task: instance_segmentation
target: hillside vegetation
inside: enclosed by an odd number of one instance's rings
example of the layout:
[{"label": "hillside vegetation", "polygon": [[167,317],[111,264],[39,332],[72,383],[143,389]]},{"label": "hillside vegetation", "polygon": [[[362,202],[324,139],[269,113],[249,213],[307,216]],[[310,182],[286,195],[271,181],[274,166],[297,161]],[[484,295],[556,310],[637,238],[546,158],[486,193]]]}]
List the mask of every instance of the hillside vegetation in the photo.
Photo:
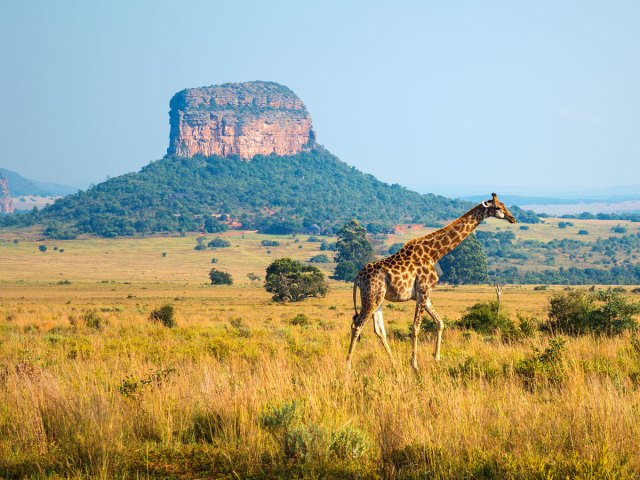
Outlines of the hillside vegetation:
[{"label": "hillside vegetation", "polygon": [[156,232],[195,231],[201,230],[205,218],[213,214],[223,214],[241,222],[244,228],[253,228],[269,233],[288,233],[298,231],[328,231],[354,217],[365,223],[379,223],[389,225],[402,222],[426,222],[453,218],[463,213],[472,204],[429,194],[418,194],[398,185],[389,185],[346,164],[319,146],[311,151],[285,157],[274,156],[257,156],[248,162],[235,158],[197,156],[193,158],[167,157],[150,164],[140,171],[108,180],[85,191],[64,198],[35,214],[3,219],[5,225],[41,224],[47,227],[46,234],[55,238],[69,238],[81,232],[108,237]]}]

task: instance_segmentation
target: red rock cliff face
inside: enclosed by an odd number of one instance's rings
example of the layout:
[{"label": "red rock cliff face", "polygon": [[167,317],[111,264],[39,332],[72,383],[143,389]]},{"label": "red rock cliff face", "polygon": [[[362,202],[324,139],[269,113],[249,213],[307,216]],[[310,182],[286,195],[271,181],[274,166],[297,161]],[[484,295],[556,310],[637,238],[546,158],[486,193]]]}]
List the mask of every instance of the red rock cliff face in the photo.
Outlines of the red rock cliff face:
[{"label": "red rock cliff face", "polygon": [[272,82],[246,82],[183,90],[175,95],[170,102],[170,143],[167,154],[190,157],[197,154],[226,156],[238,155],[245,160],[259,154],[293,155],[313,146],[315,139],[310,116],[301,100],[288,88]]}]

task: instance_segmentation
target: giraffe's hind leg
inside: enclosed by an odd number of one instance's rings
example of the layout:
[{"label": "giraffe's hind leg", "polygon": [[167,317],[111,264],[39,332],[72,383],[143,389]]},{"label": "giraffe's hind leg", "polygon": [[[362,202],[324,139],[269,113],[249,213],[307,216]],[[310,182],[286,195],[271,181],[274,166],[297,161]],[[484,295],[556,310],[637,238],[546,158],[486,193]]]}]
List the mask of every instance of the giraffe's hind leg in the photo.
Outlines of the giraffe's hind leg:
[{"label": "giraffe's hind leg", "polygon": [[374,324],[374,331],[381,341],[393,365],[393,359],[390,347],[388,343],[385,329],[382,311],[382,306],[381,304],[373,314]]},{"label": "giraffe's hind leg", "polygon": [[351,365],[351,360],[356,343],[360,336],[364,327],[365,322],[372,317],[377,308],[380,306],[384,298],[385,291],[383,290],[378,291],[374,294],[366,292],[367,288],[362,286],[361,287],[361,301],[362,305],[360,313],[354,316],[353,322],[351,328],[351,337],[349,349],[347,357],[347,368],[350,369]]}]

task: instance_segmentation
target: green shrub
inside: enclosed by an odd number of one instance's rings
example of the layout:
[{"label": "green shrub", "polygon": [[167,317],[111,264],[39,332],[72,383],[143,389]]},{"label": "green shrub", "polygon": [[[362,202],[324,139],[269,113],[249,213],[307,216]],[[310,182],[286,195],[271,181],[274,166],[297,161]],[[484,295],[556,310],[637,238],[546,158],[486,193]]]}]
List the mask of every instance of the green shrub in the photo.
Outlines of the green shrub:
[{"label": "green shrub", "polygon": [[634,316],[640,314],[640,304],[629,300],[620,291],[610,288],[606,290],[588,292],[584,290],[571,290],[553,295],[550,299],[548,310],[548,323],[544,326],[547,330],[575,336],[589,334],[611,336],[619,335],[628,330],[634,331],[639,328]]},{"label": "green shrub", "polygon": [[218,237],[208,242],[207,246],[211,248],[226,248],[231,246],[231,243],[227,240]]},{"label": "green shrub", "polygon": [[366,434],[361,430],[351,425],[345,425],[337,431],[333,433],[330,447],[330,451],[338,458],[344,460],[350,460],[362,457],[366,455],[369,449],[370,443]]},{"label": "green shrub", "polygon": [[172,328],[176,326],[176,322],[174,316],[174,308],[171,304],[166,304],[159,308],[154,310],[150,314],[149,319],[153,322],[159,322],[163,325],[168,328]]},{"label": "green shrub", "polygon": [[278,301],[300,301],[308,297],[321,297],[325,296],[328,290],[324,275],[316,266],[306,266],[297,261],[290,258],[283,258],[274,261],[266,268],[265,288],[268,292],[273,293],[273,300]]},{"label": "green shrub", "polygon": [[280,242],[271,240],[262,240],[261,243],[262,246],[269,247],[275,247],[280,246]]},{"label": "green shrub", "polygon": [[212,268],[209,273],[209,277],[211,281],[211,285],[233,285],[233,280],[232,276],[228,273]]},{"label": "green shrub", "polygon": [[329,257],[325,254],[320,254],[310,258],[309,262],[312,263],[329,263],[330,261]]},{"label": "green shrub", "polygon": [[43,251],[43,253],[47,251],[47,246],[43,244],[42,244],[41,245],[40,244],[38,248],[42,253]]},{"label": "green shrub", "polygon": [[500,334],[501,338],[504,342],[516,342],[533,335],[535,330],[533,320],[519,315],[518,316],[518,325],[503,311],[499,310],[498,302],[495,301],[491,302],[483,302],[477,303],[467,309],[459,321],[453,323],[456,327],[474,331],[481,334],[490,335]]},{"label": "green shrub", "polygon": [[563,382],[565,377],[564,358],[566,350],[566,341],[560,337],[551,339],[548,347],[542,353],[535,349],[532,357],[523,359],[518,361],[514,364],[514,372],[522,378],[526,387],[532,388],[540,383],[548,383],[552,385],[559,385]]},{"label": "green shrub", "polygon": [[241,317],[238,317],[230,320],[230,324],[236,331],[239,337],[246,338],[251,337],[251,332],[248,326]]},{"label": "green shrub", "polygon": [[304,314],[300,313],[301,314],[298,314],[290,320],[289,321],[290,324],[296,326],[301,326],[306,327],[310,325],[311,323],[308,317]]},{"label": "green shrub", "polygon": [[456,324],[458,327],[475,331],[484,334],[494,334],[500,331],[512,330],[515,326],[509,317],[503,312],[499,311],[498,306],[498,302],[479,302],[468,308]]},{"label": "green shrub", "polygon": [[83,321],[87,327],[98,331],[103,330],[108,323],[108,321],[99,316],[96,310],[87,310],[82,316]]},{"label": "green shrub", "polygon": [[294,399],[294,401],[282,403],[278,405],[268,405],[258,417],[258,422],[260,426],[272,434],[277,434],[282,433],[288,429],[293,423],[299,419],[298,404]]}]

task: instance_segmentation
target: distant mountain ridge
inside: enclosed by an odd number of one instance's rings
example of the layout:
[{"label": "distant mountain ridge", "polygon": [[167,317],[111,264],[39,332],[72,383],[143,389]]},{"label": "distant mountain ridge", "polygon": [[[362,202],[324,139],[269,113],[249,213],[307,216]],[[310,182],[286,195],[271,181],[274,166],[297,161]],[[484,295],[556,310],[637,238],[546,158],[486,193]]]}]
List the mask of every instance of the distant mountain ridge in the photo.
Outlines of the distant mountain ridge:
[{"label": "distant mountain ridge", "polygon": [[65,195],[77,192],[78,188],[70,186],[38,181],[26,178],[13,171],[0,167],[0,176],[6,177],[9,182],[9,189],[12,196],[26,196],[30,195],[39,196],[58,196]]}]

